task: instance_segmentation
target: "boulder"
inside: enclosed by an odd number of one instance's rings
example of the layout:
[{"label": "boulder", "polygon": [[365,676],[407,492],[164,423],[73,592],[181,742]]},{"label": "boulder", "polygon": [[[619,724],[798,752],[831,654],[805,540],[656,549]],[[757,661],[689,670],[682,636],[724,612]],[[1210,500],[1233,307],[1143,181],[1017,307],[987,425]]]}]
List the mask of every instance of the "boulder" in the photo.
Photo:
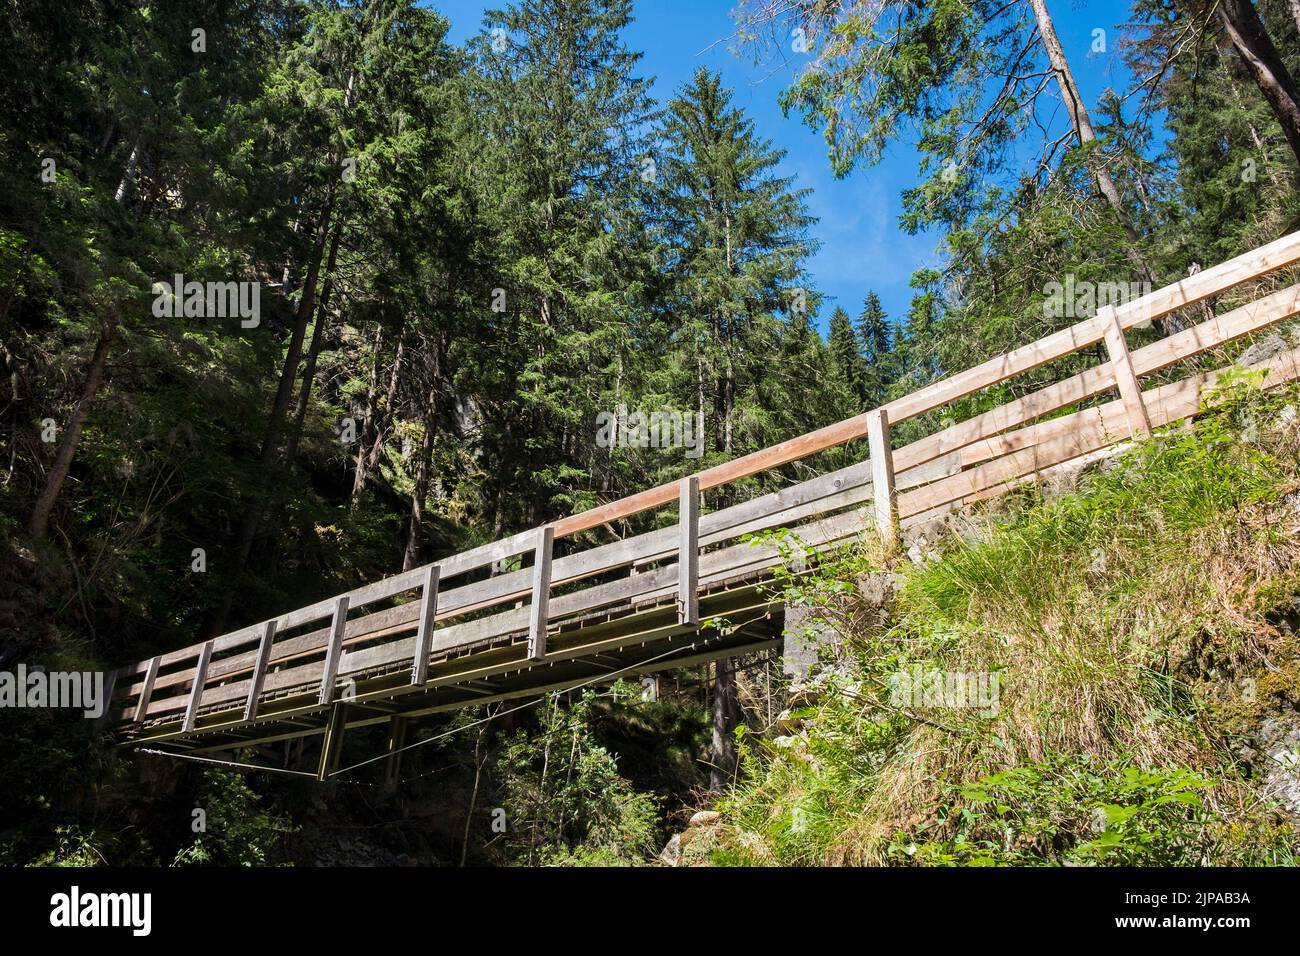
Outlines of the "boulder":
[{"label": "boulder", "polygon": [[690,819],[688,826],[691,828],[710,826],[718,823],[721,819],[721,815],[719,812],[710,810],[702,810],[695,813]]},{"label": "boulder", "polygon": [[666,866],[676,867],[680,862],[682,854],[682,843],[681,834],[674,834],[665,846],[658,856],[659,862]]},{"label": "boulder", "polygon": [[1243,352],[1236,362],[1242,366],[1249,366],[1267,361],[1287,351],[1288,347],[1286,342],[1280,335],[1271,334],[1254,343]]},{"label": "boulder", "polygon": [[1276,801],[1293,820],[1300,821],[1300,715],[1292,714],[1270,716],[1261,723],[1258,732],[1259,749],[1265,757],[1261,762],[1267,796]]}]

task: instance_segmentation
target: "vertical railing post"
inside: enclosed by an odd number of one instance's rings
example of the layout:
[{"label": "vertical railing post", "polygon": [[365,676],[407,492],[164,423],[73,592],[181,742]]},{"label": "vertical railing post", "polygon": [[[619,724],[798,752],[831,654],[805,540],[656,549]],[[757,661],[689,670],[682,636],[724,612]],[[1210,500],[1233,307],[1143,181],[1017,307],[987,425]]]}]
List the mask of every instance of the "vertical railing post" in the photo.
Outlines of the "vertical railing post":
[{"label": "vertical railing post", "polygon": [[384,772],[384,785],[386,789],[391,789],[396,786],[400,772],[401,756],[406,742],[408,718],[400,715],[393,715],[389,721]]},{"label": "vertical railing post", "polygon": [[877,528],[887,547],[891,549],[897,546],[899,539],[899,524],[895,478],[888,414],[884,408],[879,408],[867,413],[867,428],[872,477],[872,495]]},{"label": "vertical railing post", "polygon": [[107,673],[103,687],[103,709],[94,722],[94,726],[98,729],[110,723],[112,719],[112,704],[117,682],[123,668],[117,668]]},{"label": "vertical railing post", "polygon": [[160,664],[160,657],[156,656],[150,660],[142,686],[134,716],[134,723],[142,723],[146,718]]},{"label": "vertical railing post", "polygon": [[320,705],[330,705],[334,700],[335,682],[340,662],[350,600],[346,594],[337,599],[332,622],[330,638],[323,673],[319,701]]},{"label": "vertical railing post", "polygon": [[266,675],[276,629],[275,619],[265,622],[256,657],[245,706],[244,721],[250,721],[256,718],[258,707],[258,701]]},{"label": "vertical railing post", "polygon": [[201,648],[197,663],[192,686],[190,698],[183,724],[183,731],[187,733],[193,731],[206,679],[207,672],[214,646],[214,641],[208,641]]},{"label": "vertical railing post", "polygon": [[421,603],[418,628],[414,653],[411,684],[419,687],[426,682],[437,608],[440,571],[439,565],[429,565],[422,587]]},{"label": "vertical railing post", "polygon": [[698,586],[699,560],[699,524],[700,504],[699,479],[696,475],[681,479],[679,494],[678,615],[679,624],[696,626],[700,624]]},{"label": "vertical railing post", "polygon": [[317,777],[318,781],[324,782],[337,770],[345,731],[348,706],[346,702],[332,703],[326,725]]},{"label": "vertical railing post", "polygon": [[1132,436],[1150,437],[1151,427],[1142,394],[1142,390],[1136,375],[1122,325],[1115,307],[1107,305],[1097,309],[1097,315],[1105,324],[1105,341],[1117,386],[1124,404]]},{"label": "vertical railing post", "polygon": [[550,583],[554,538],[554,526],[547,525],[539,529],[539,538],[535,553],[528,646],[528,656],[531,661],[542,661],[546,654]]}]

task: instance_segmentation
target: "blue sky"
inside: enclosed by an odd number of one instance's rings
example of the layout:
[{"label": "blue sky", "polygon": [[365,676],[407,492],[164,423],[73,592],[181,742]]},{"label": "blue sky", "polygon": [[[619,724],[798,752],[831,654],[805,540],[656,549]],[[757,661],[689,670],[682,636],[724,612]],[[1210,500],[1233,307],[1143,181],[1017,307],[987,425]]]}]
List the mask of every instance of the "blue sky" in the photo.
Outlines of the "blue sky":
[{"label": "blue sky", "polygon": [[[820,132],[805,126],[799,116],[784,117],[776,100],[797,66],[797,54],[783,70],[755,64],[730,52],[728,39],[733,34],[732,0],[634,0],[635,22],[625,31],[627,46],[644,54],[643,73],[656,79],[656,95],[664,102],[702,65],[721,74],[734,93],[734,101],[753,118],[758,132],[788,153],[781,173],[796,176],[799,185],[812,189],[808,208],[820,220],[812,231],[822,247],[808,265],[816,287],[828,297],[820,317],[823,328],[835,304],[841,305],[856,319],[867,291],[875,289],[894,321],[905,315],[911,296],[908,280],[915,269],[938,263],[937,236],[909,236],[898,225],[902,191],[917,182],[917,156],[908,144],[894,144],[878,166],[860,168],[841,181],[832,176]],[[1118,0],[1049,0],[1049,6],[1077,81],[1091,108],[1106,87],[1123,88],[1129,77],[1116,51],[1116,25],[1129,19],[1129,6]],[[480,31],[483,10],[504,7],[508,0],[432,0],[431,4],[452,22],[450,41],[460,43]],[[1106,29],[1108,53],[1092,54],[1093,29]]]}]

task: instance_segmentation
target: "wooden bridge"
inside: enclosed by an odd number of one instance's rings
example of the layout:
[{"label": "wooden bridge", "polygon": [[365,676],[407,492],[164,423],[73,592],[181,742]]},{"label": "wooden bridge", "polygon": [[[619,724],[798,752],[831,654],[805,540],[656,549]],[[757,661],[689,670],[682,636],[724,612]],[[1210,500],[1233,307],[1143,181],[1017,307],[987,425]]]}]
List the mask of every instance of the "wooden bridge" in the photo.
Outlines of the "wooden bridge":
[{"label": "wooden bridge", "polygon": [[[324,734],[320,778],[327,776],[346,729],[387,723],[390,749],[399,749],[409,718],[638,673],[649,673],[781,646],[783,614],[769,584],[782,558],[774,544],[741,540],[764,529],[789,528],[803,546],[821,551],[876,533],[893,545],[902,529],[1100,455],[1115,446],[1195,415],[1222,369],[1175,377],[1170,368],[1300,313],[1300,285],[1287,285],[1274,273],[1300,263],[1300,232],[1127,303],[1100,308],[1096,316],[855,417],[691,476],[350,591],[222,636],[122,668],[111,675],[109,722],[126,746],[166,744],[173,753],[206,754]],[[1096,359],[1083,371],[899,448],[891,447],[891,427],[1075,353]],[[869,459],[760,497],[708,511],[705,496],[750,477],[866,437]],[[583,547],[578,535],[657,508],[675,510],[675,525],[604,544]],[[1131,352],[1124,331],[1178,312],[1184,329]],[[1268,388],[1300,377],[1300,348],[1257,364]],[[1212,300],[1240,285],[1232,300],[1246,303],[1214,317]],[[1162,383],[1143,389],[1142,379],[1163,372]]]}]

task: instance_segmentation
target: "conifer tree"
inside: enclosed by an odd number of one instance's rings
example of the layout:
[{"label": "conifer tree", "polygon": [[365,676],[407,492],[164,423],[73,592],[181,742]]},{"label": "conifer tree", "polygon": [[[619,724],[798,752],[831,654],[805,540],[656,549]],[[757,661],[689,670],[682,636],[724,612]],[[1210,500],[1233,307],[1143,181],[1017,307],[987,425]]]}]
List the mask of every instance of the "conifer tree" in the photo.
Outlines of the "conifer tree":
[{"label": "conifer tree", "polygon": [[841,307],[836,306],[829,321],[829,345],[837,370],[859,406],[865,406],[869,400],[868,368],[850,317]]},{"label": "conifer tree", "polygon": [[666,258],[675,328],[673,334],[674,361],[693,378],[694,402],[712,420],[713,450],[726,457],[764,445],[773,438],[770,421],[759,404],[760,386],[772,377],[792,373],[772,362],[784,322],[805,321],[817,298],[807,287],[803,263],[814,247],[806,232],[812,221],[804,206],[805,192],[774,172],[784,154],[757,135],[752,121],[734,105],[719,76],[701,69],[669,105],[663,136],[665,142],[663,231],[667,237]]},{"label": "conifer tree", "polygon": [[857,331],[866,371],[866,400],[869,407],[877,407],[885,401],[888,389],[898,374],[897,364],[898,358],[887,318],[877,293],[872,291],[867,294],[858,322]]}]

